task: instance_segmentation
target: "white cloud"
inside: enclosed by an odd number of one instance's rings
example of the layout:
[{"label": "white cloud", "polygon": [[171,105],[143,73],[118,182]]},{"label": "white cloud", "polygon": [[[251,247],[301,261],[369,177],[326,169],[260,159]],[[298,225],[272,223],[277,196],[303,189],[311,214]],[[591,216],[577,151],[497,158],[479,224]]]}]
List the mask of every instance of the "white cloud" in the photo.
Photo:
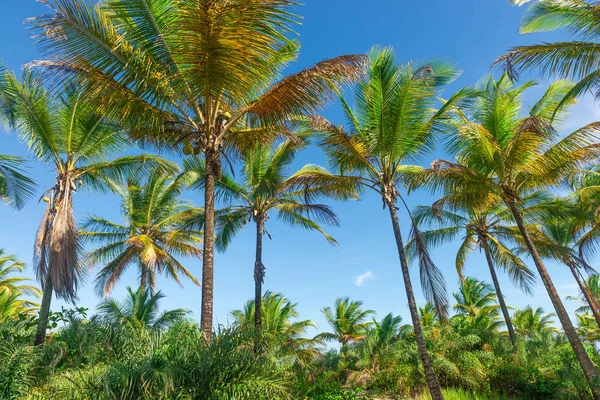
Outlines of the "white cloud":
[{"label": "white cloud", "polygon": [[369,270],[364,273],[360,275],[358,275],[355,279],[355,284],[357,287],[361,287],[364,283],[366,281],[370,279],[374,278],[374,274],[372,273],[373,272]]}]

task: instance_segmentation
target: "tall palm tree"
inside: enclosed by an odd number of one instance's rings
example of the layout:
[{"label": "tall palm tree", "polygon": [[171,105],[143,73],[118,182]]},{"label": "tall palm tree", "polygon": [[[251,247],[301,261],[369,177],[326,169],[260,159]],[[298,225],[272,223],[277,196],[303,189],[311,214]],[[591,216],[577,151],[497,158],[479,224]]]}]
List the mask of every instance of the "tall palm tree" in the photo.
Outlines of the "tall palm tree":
[{"label": "tall palm tree", "polygon": [[176,179],[159,169],[150,174],[148,179],[130,178],[126,188],[120,191],[122,204],[121,208],[125,224],[121,224],[96,216],[90,216],[83,222],[80,234],[85,242],[98,243],[99,247],[89,253],[87,259],[90,265],[103,265],[95,281],[97,293],[108,296],[127,268],[134,265],[139,269],[139,290],[149,290],[151,294],[156,293],[156,278],[158,274],[163,274],[181,284],[180,274],[185,276],[199,286],[199,282],[180,262],[176,257],[191,257],[200,258],[203,254],[199,247],[202,241],[202,232],[188,227],[189,221],[203,211],[192,207],[180,198],[184,184],[181,179]]},{"label": "tall palm tree", "polygon": [[559,140],[551,123],[565,117],[567,107],[563,107],[557,114],[556,109],[573,85],[564,81],[559,81],[551,85],[543,96],[530,110],[528,115],[521,117],[523,92],[534,83],[530,82],[515,88],[506,73],[497,81],[490,77],[479,84],[477,98],[466,107],[458,120],[456,132],[448,138],[448,148],[458,161],[435,160],[426,172],[413,174],[413,183],[427,186],[434,189],[443,188],[453,202],[476,208],[491,201],[504,202],[510,210],[529,253],[532,258],[552,302],[565,333],[574,351],[596,399],[600,399],[600,390],[595,382],[600,379],[600,375],[591,361],[582,344],[531,236],[522,212],[522,200],[532,194],[558,185],[572,172],[581,168],[584,163],[598,159],[600,147],[597,143],[600,131],[600,123],[593,123],[581,128]]},{"label": "tall palm tree", "polygon": [[122,303],[113,299],[108,299],[98,306],[99,314],[111,322],[119,324],[127,324],[137,329],[150,329],[161,330],[185,318],[189,311],[184,309],[177,309],[165,311],[159,314],[159,303],[161,299],[165,297],[160,291],[151,293],[140,286],[135,292],[129,287],[127,288],[128,294],[125,300]]},{"label": "tall palm tree", "polygon": [[0,90],[8,101],[4,116],[26,145],[33,156],[53,169],[56,175],[55,185],[45,192],[46,209],[38,230],[35,246],[35,268],[43,293],[35,344],[39,345],[44,342],[48,314],[53,293],[67,301],[75,301],[79,281],[86,274],[81,259],[82,249],[73,214],[73,196],[78,187],[104,191],[129,173],[133,173],[145,165],[159,165],[168,170],[175,168],[154,156],[145,155],[124,157],[110,160],[107,156],[130,145],[123,131],[117,126],[110,122],[86,101],[82,92],[74,85],[66,85],[61,93],[50,93],[44,87],[38,74],[25,70],[21,81],[17,80],[13,73],[6,73]]},{"label": "tall palm tree", "polygon": [[[447,111],[466,94],[463,90],[455,95],[438,110],[433,110],[441,90],[459,75],[452,65],[438,61],[422,64],[409,63],[405,65],[395,65],[395,53],[389,48],[371,51],[368,77],[359,83],[356,89],[356,106],[353,110],[343,98],[341,102],[350,125],[346,131],[321,117],[313,117],[314,130],[323,132],[322,144],[328,155],[332,166],[340,169],[342,175],[355,178],[362,187],[372,190],[381,197],[384,207],[388,208],[394,232],[408,302],[420,356],[426,373],[428,385],[434,400],[443,398],[423,338],[407,260],[405,253],[397,210],[398,199],[404,202],[398,189],[405,172],[415,168],[405,164],[419,158],[423,151],[432,148],[434,135],[444,129]],[[434,304],[441,317],[445,319],[447,300],[444,280],[440,271],[434,266],[424,247],[419,245],[421,280],[427,300]]]},{"label": "tall palm tree", "polygon": [[26,160],[22,157],[0,154],[0,201],[12,205],[17,209],[21,209],[27,200],[34,195],[36,185],[32,179],[25,175]]},{"label": "tall palm tree", "polygon": [[570,89],[560,105],[568,104],[570,100],[587,92],[600,89],[600,70],[598,66],[600,61],[600,7],[598,3],[581,0],[546,0],[534,2],[528,9],[521,24],[520,33],[525,34],[553,31],[563,29],[574,35],[574,40],[568,41],[512,47],[508,53],[495,61],[495,65],[502,65],[514,79],[524,69],[537,68],[542,74],[580,81]]},{"label": "tall palm tree", "polygon": [[46,59],[33,63],[57,78],[72,74],[84,81],[100,110],[126,124],[132,136],[147,141],[182,148],[187,153],[203,154],[207,163],[204,199],[205,212],[201,326],[207,339],[212,335],[213,308],[214,244],[214,192],[215,178],[221,176],[221,154],[260,141],[265,142],[285,131],[284,122],[299,115],[312,112],[325,103],[342,84],[355,80],[363,71],[364,55],[349,55],[327,60],[280,80],[283,69],[298,56],[299,44],[288,37],[294,34],[291,27],[299,20],[291,11],[292,0],[250,0],[218,1],[212,0],[108,1],[53,0],[46,2],[54,12],[30,20],[33,28],[38,31]]},{"label": "tall palm tree", "polygon": [[[317,353],[314,348],[317,344],[323,343],[319,340],[305,337],[307,329],[311,327],[316,328],[317,326],[312,320],[296,320],[299,316],[297,309],[297,303],[293,303],[287,299],[280,293],[274,293],[267,291],[264,295],[261,302],[262,332],[263,336],[276,343],[285,351],[293,355],[299,360],[305,360],[312,359]],[[246,327],[255,326],[256,318],[256,305],[255,300],[249,300],[241,310],[235,310],[230,313],[238,327]]]},{"label": "tall palm tree", "polygon": [[362,301],[351,301],[349,297],[335,299],[334,308],[328,307],[324,308],[322,312],[330,326],[333,328],[333,332],[324,332],[316,336],[320,339],[327,341],[336,341],[340,343],[342,352],[345,352],[349,343],[363,340],[367,332],[367,329],[373,322],[367,321],[368,317],[376,313],[372,310],[364,310],[361,308],[363,304]]},{"label": "tall palm tree", "polygon": [[[265,267],[262,261],[263,255],[263,237],[267,231],[266,224],[271,214],[276,212],[279,219],[288,225],[319,232],[332,244],[337,244],[334,238],[325,233],[320,224],[339,226],[339,221],[334,212],[326,205],[312,203],[313,197],[326,195],[340,199],[351,196],[354,190],[354,183],[341,177],[335,177],[316,165],[309,164],[288,175],[286,170],[294,160],[296,153],[306,145],[306,135],[301,134],[296,138],[287,140],[275,147],[259,146],[245,153],[242,183],[237,183],[233,176],[224,174],[215,181],[216,195],[225,201],[227,207],[220,211],[216,221],[217,228],[216,243],[217,248],[223,251],[227,248],[237,233],[249,222],[254,222],[256,229],[256,251],[254,267],[255,301],[258,311],[255,315],[255,326],[261,331],[261,314],[262,286],[265,275]],[[204,189],[205,163],[200,158],[186,160],[185,165],[189,178],[194,179],[193,188]]]},{"label": "tall palm tree", "polygon": [[456,302],[453,308],[457,314],[454,318],[464,318],[470,328],[474,328],[484,332],[487,331],[495,331],[499,325],[497,297],[491,285],[485,283],[469,277],[467,277],[459,282],[459,291],[452,294]]},{"label": "tall palm tree", "polygon": [[[469,254],[478,249],[484,252],[496,294],[510,338],[513,343],[516,339],[509,312],[495,271],[499,269],[507,273],[515,285],[528,294],[533,294],[534,274],[510,248],[507,242],[513,242],[515,233],[511,226],[507,225],[507,219],[510,215],[510,211],[502,203],[479,208],[467,208],[453,210],[450,204],[436,203],[432,207],[418,206],[412,214],[419,225],[424,224],[433,225],[437,228],[422,232],[421,236],[430,249],[455,239],[461,235],[461,244],[456,255],[456,269],[462,280],[464,267]],[[411,240],[406,247],[410,258],[417,252],[415,240]]]}]

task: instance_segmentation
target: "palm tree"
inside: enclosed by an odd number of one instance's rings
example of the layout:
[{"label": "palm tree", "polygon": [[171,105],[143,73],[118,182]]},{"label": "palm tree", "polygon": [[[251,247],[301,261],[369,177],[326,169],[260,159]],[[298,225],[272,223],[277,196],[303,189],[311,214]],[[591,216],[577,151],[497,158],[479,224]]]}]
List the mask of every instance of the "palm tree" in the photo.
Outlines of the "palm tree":
[{"label": "palm tree", "polygon": [[[350,125],[348,132],[321,117],[313,117],[314,129],[323,133],[322,144],[328,155],[332,166],[341,170],[343,176],[354,177],[359,184],[374,191],[381,197],[383,204],[389,211],[397,246],[403,278],[420,357],[425,369],[428,385],[434,400],[443,398],[423,338],[406,256],[402,239],[396,203],[400,200],[404,202],[397,187],[404,177],[404,173],[415,168],[404,163],[418,159],[424,150],[431,148],[434,134],[444,130],[447,111],[467,93],[460,91],[435,112],[432,108],[436,105],[439,91],[458,76],[458,72],[448,63],[436,61],[420,65],[412,63],[400,66],[395,65],[395,55],[391,48],[371,51],[368,75],[356,88],[356,109],[351,109],[346,100],[340,99]],[[434,304],[441,317],[445,318],[447,302],[444,278],[431,260],[424,247],[419,245],[421,280],[427,300]]]},{"label": "palm tree", "polygon": [[555,113],[564,96],[573,86],[562,80],[551,85],[543,96],[530,110],[528,115],[521,118],[523,92],[534,83],[529,82],[520,87],[514,87],[506,73],[497,82],[492,78],[482,81],[476,99],[467,107],[459,119],[456,131],[449,139],[448,149],[455,155],[457,162],[436,159],[424,173],[415,173],[412,178],[413,184],[427,186],[433,189],[443,188],[451,202],[473,207],[479,207],[492,201],[503,202],[510,210],[529,253],[534,262],[555,309],[564,331],[574,351],[596,399],[600,399],[600,391],[594,383],[600,376],[590,359],[581,342],[531,236],[522,212],[522,200],[532,194],[558,185],[573,171],[581,168],[583,164],[598,158],[600,148],[596,143],[599,132],[600,124],[593,123],[574,132],[559,140],[551,124],[554,118],[565,118],[566,107]]},{"label": "palm tree", "polygon": [[[513,343],[516,339],[510,317],[495,269],[500,269],[507,273],[515,285],[528,294],[533,294],[534,274],[516,254],[507,245],[507,240],[514,241],[515,233],[511,226],[506,225],[510,212],[503,204],[489,205],[480,209],[470,208],[452,210],[450,204],[436,203],[432,207],[421,206],[416,208],[413,215],[418,224],[437,225],[436,229],[432,229],[422,232],[421,236],[430,250],[435,247],[455,239],[462,234],[461,241],[456,258],[456,269],[462,280],[464,266],[468,255],[477,249],[484,252],[496,294],[510,338]],[[416,252],[416,241],[412,239],[406,247],[410,259]]]},{"label": "palm tree", "polygon": [[147,329],[162,330],[185,318],[189,311],[184,309],[177,309],[166,311],[159,313],[159,303],[161,299],[165,297],[161,292],[151,293],[140,286],[135,292],[129,287],[127,288],[128,296],[123,302],[119,302],[113,299],[108,299],[98,306],[99,314],[112,323],[121,324],[127,324],[137,329]]},{"label": "palm tree", "polygon": [[314,66],[280,80],[282,69],[297,57],[299,44],[287,37],[294,34],[291,27],[299,20],[289,9],[295,2],[288,0],[240,0],[223,2],[211,0],[187,1],[166,0],[154,3],[147,0],[86,2],[75,0],[54,0],[46,2],[54,13],[29,20],[38,33],[47,59],[33,63],[59,79],[64,76],[75,75],[86,84],[100,111],[124,123],[132,136],[150,142],[183,148],[185,153],[203,154],[206,161],[204,204],[205,210],[201,325],[207,339],[212,335],[213,308],[214,244],[214,179],[221,176],[221,156],[223,152],[236,151],[250,143],[265,142],[285,132],[284,122],[299,115],[312,112],[324,104],[345,83],[353,81],[362,73],[365,59],[363,55],[349,55],[323,61]]},{"label": "palm tree", "polygon": [[421,326],[424,328],[428,328],[432,327],[439,322],[439,318],[435,306],[428,302],[426,302],[423,306],[419,306],[418,309],[420,320]]},{"label": "palm tree", "polygon": [[23,272],[25,268],[25,264],[17,260],[15,256],[5,254],[4,250],[0,248],[0,291],[11,292],[18,292],[27,295],[32,295],[38,297],[42,294],[38,287],[22,283],[26,282],[31,280],[22,276],[10,276],[15,274],[19,274]]},{"label": "palm tree", "polygon": [[[317,326],[312,320],[296,320],[299,315],[297,308],[297,303],[293,303],[287,299],[280,293],[274,293],[267,291],[264,295],[261,302],[262,332],[263,336],[276,343],[281,346],[282,350],[294,355],[299,360],[306,360],[314,358],[317,352],[314,349],[315,345],[320,344],[320,340],[305,337],[307,329],[311,327],[316,328]],[[256,318],[256,304],[254,300],[249,300],[244,306],[242,310],[235,310],[231,312],[231,315],[238,326],[245,328],[255,326]]]},{"label": "palm tree", "polygon": [[[301,134],[296,138],[287,140],[275,147],[259,146],[247,152],[244,159],[243,183],[239,184],[232,176],[224,174],[214,182],[217,197],[223,198],[228,204],[224,210],[219,210],[216,222],[217,226],[216,245],[218,249],[224,251],[229,245],[236,234],[249,222],[254,222],[256,229],[256,253],[254,266],[255,302],[259,311],[255,314],[255,323],[257,330],[261,330],[261,312],[262,286],[265,274],[265,267],[262,261],[263,251],[263,237],[267,231],[266,224],[271,214],[276,212],[278,219],[291,226],[320,232],[330,244],[337,244],[334,238],[325,233],[319,223],[338,226],[339,222],[336,215],[328,206],[310,202],[315,196],[326,195],[341,199],[352,195],[354,188],[353,182],[348,182],[342,177],[335,177],[316,165],[306,165],[287,177],[286,170],[294,160],[296,153],[306,145],[306,135]],[[204,190],[205,163],[199,158],[186,160],[185,169],[195,181],[192,187]]]},{"label": "palm tree", "polygon": [[44,199],[47,205],[37,233],[34,263],[38,279],[43,289],[38,328],[35,340],[36,346],[44,342],[48,314],[53,292],[59,297],[68,301],[75,301],[79,281],[86,274],[81,259],[82,249],[73,214],[73,195],[79,187],[104,191],[129,173],[140,170],[143,165],[160,165],[166,169],[174,169],[171,165],[154,156],[127,156],[108,161],[105,156],[129,145],[129,141],[119,127],[111,123],[84,99],[82,92],[73,85],[66,85],[61,93],[49,93],[42,85],[39,75],[27,70],[23,72],[22,81],[18,81],[13,73],[5,73],[0,90],[8,101],[4,110],[12,128],[16,130],[32,154],[40,161],[52,167],[56,175],[56,184],[46,191]]},{"label": "palm tree", "polygon": [[544,75],[548,75],[574,79],[580,81],[569,90],[560,106],[585,93],[599,88],[600,69],[598,65],[600,58],[599,36],[600,20],[599,5],[595,2],[589,2],[582,0],[546,0],[534,2],[527,10],[519,32],[523,34],[546,32],[564,29],[575,36],[575,40],[569,41],[512,47],[508,53],[495,61],[495,65],[502,65],[514,79],[521,70],[536,68]]},{"label": "palm tree", "polygon": [[394,345],[401,338],[413,331],[409,325],[402,325],[402,318],[389,313],[380,321],[374,320],[372,325],[368,328],[364,339],[360,343],[358,350],[359,356],[368,362],[370,370],[375,373],[379,372],[381,364],[387,359],[394,359]]},{"label": "palm tree", "polygon": [[0,323],[17,318],[23,315],[32,316],[37,310],[39,306],[37,303],[22,298],[23,293],[18,290],[10,291],[0,287]]},{"label": "palm tree", "polygon": [[593,274],[597,273],[588,264],[581,255],[577,239],[581,232],[590,220],[594,220],[594,216],[590,213],[583,210],[577,210],[576,206],[571,203],[566,203],[573,208],[572,212],[577,215],[557,217],[553,215],[547,216],[542,220],[542,224],[535,226],[531,228],[533,239],[539,251],[541,256],[557,260],[567,266],[572,274],[594,317],[598,326],[600,327],[600,304],[588,286],[582,271],[584,269]]},{"label": "palm tree", "polygon": [[457,314],[454,318],[461,318],[465,320],[470,329],[476,329],[481,332],[486,332],[495,331],[500,323],[498,316],[498,306],[497,302],[498,298],[491,285],[484,283],[468,276],[459,282],[459,290],[453,296],[456,302],[453,308]]},{"label": "palm tree", "polygon": [[0,201],[12,205],[18,209],[22,208],[27,200],[35,194],[35,184],[32,179],[25,175],[26,160],[22,157],[0,154]]},{"label": "palm tree", "polygon": [[513,321],[517,331],[520,335],[534,339],[554,334],[558,330],[553,326],[554,322],[552,318],[556,315],[552,313],[545,314],[543,309],[538,307],[534,311],[532,307],[529,306],[524,309],[515,311]]},{"label": "palm tree", "polygon": [[23,283],[31,280],[22,276],[14,276],[14,274],[19,274],[24,271],[25,265],[13,256],[5,254],[4,250],[0,249],[0,322],[6,319],[11,319],[16,317],[21,314],[30,315],[39,307],[37,303],[22,298],[23,294],[40,298],[41,292],[37,287]]},{"label": "palm tree", "polygon": [[[25,175],[26,160],[22,157],[0,154],[0,201],[14,206],[18,209],[22,208],[27,200],[35,194],[35,183],[31,178]],[[10,94],[4,90],[0,90],[0,115],[5,116],[10,115]],[[0,63],[0,87],[6,87],[10,78],[10,74],[8,74],[5,66]]]},{"label": "palm tree", "polygon": [[122,202],[121,207],[125,224],[121,224],[96,216],[90,216],[83,222],[80,234],[85,241],[100,245],[88,254],[87,259],[90,265],[103,265],[95,281],[98,294],[108,295],[129,266],[135,265],[139,268],[140,290],[149,290],[151,294],[156,293],[156,275],[164,274],[181,285],[180,274],[192,280],[196,285],[200,285],[196,278],[178,261],[177,257],[202,257],[202,252],[199,247],[202,240],[202,232],[188,227],[189,221],[203,211],[190,206],[180,198],[184,184],[181,179],[174,179],[159,168],[143,181],[134,176],[128,180],[127,189],[121,190]]},{"label": "palm tree", "polygon": [[363,304],[362,301],[351,301],[348,297],[343,298],[336,298],[333,310],[329,307],[324,308],[322,312],[330,326],[333,328],[333,332],[324,332],[316,336],[320,339],[327,341],[336,341],[340,343],[342,353],[346,352],[348,343],[360,341],[364,338],[371,323],[367,321],[368,317],[376,313],[372,310],[364,310],[361,308]]}]

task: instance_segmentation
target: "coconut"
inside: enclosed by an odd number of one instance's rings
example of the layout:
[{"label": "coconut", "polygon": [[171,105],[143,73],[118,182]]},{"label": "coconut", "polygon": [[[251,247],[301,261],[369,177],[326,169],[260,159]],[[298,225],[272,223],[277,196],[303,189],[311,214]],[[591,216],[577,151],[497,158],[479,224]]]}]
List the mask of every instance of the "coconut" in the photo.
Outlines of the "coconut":
[{"label": "coconut", "polygon": [[192,154],[195,156],[199,155],[201,153],[201,149],[200,146],[195,146],[192,151]]},{"label": "coconut", "polygon": [[51,200],[47,197],[44,197],[43,200],[43,201],[47,203]]},{"label": "coconut", "polygon": [[186,144],[183,149],[183,154],[185,155],[189,155],[193,153],[194,151],[194,149],[192,145],[190,144]]},{"label": "coconut", "polygon": [[231,113],[227,111],[228,112],[223,113],[223,118],[229,120],[227,119],[231,119],[232,118],[232,114]]}]

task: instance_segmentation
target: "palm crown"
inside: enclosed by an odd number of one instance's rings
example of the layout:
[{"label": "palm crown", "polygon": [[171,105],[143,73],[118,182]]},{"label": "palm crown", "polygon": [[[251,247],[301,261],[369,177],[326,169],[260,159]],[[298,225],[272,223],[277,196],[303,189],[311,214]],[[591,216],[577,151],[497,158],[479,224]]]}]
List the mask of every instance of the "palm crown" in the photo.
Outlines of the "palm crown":
[{"label": "palm crown", "polygon": [[202,240],[202,233],[190,226],[190,222],[203,210],[191,207],[180,198],[183,186],[183,182],[159,170],[155,170],[145,181],[135,177],[130,178],[126,188],[121,190],[122,200],[122,212],[125,219],[125,224],[116,223],[97,216],[89,216],[82,226],[81,234],[85,240],[100,244],[98,248],[89,253],[88,258],[91,265],[103,265],[96,280],[96,290],[105,295],[110,293],[115,284],[129,266],[136,265],[140,268],[140,286],[142,290],[149,289],[152,294],[156,289],[156,275],[163,273],[181,285],[179,275],[183,274],[199,286],[197,279],[178,261],[177,257],[201,257],[202,253],[199,247]]},{"label": "palm crown", "polygon": [[373,322],[367,321],[368,317],[376,313],[372,310],[362,310],[362,301],[352,301],[348,297],[344,298],[336,298],[333,309],[329,307],[324,308],[322,311],[327,321],[333,329],[333,332],[324,332],[317,336],[324,340],[335,340],[342,344],[343,349],[348,343],[363,339],[367,333],[367,329]]},{"label": "palm crown", "polygon": [[[432,229],[420,233],[429,250],[459,237],[461,242],[457,252],[455,265],[460,278],[463,276],[466,260],[471,253],[484,245],[489,246],[490,254],[496,267],[507,273],[514,284],[529,294],[533,294],[534,277],[533,273],[510,247],[518,233],[510,223],[510,211],[504,206],[500,204],[479,209],[466,207],[462,208],[452,207],[445,198],[431,206],[419,206],[414,209],[413,216],[418,225],[432,225]],[[417,251],[415,240],[411,240],[406,247],[409,253],[413,258]]]},{"label": "palm crown", "polygon": [[598,89],[600,50],[598,43],[600,23],[600,6],[595,2],[590,2],[582,0],[546,0],[534,2],[528,9],[519,32],[526,34],[564,29],[575,36],[575,40],[513,47],[507,54],[499,58],[495,63],[504,67],[513,78],[522,70],[537,67],[543,74],[575,79],[580,81],[568,91],[560,106],[567,104],[573,99],[589,91]]}]

